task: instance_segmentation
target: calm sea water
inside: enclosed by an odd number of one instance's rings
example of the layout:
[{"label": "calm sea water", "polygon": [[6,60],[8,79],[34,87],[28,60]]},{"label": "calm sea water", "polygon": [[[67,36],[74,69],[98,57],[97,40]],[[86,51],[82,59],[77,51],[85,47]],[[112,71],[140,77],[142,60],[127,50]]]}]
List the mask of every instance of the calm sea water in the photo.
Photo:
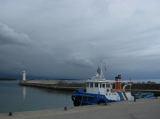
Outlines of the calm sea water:
[{"label": "calm sea water", "polygon": [[0,81],[0,113],[16,112],[29,111],[37,110],[50,109],[58,108],[71,107],[73,106],[73,101],[72,103],[71,96],[72,92],[70,91],[64,91],[49,89],[39,88],[27,87],[18,85],[18,81]]}]

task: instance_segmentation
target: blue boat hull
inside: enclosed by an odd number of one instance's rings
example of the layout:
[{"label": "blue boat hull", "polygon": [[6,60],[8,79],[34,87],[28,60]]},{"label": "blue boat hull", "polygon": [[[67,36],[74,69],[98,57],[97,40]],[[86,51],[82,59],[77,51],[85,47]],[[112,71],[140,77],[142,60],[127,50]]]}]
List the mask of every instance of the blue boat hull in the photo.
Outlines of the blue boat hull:
[{"label": "blue boat hull", "polygon": [[[77,89],[73,92],[72,97],[72,98],[74,106],[87,105],[99,104],[103,103],[105,104],[111,102],[115,102],[124,101],[124,100],[120,94],[122,93],[118,92],[117,93],[119,94],[120,98],[120,100],[110,100],[105,97],[105,95],[99,94],[97,94],[85,93],[83,89]],[[135,92],[131,92],[133,93],[131,94],[136,96],[136,100],[137,99],[149,98],[154,97],[154,94],[149,92],[139,92],[133,91]]]},{"label": "blue boat hull", "polygon": [[72,97],[72,101],[73,99],[74,106],[87,105],[97,104],[104,103],[115,102],[115,100],[108,100],[104,95],[100,94],[94,94],[82,92],[84,91],[81,89],[77,89],[77,90],[73,92]]}]

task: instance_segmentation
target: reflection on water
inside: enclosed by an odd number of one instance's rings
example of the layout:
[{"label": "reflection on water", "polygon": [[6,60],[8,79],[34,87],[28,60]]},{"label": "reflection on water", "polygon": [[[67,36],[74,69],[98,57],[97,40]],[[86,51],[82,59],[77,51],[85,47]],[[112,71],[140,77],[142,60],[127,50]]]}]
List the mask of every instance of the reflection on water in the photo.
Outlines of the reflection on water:
[{"label": "reflection on water", "polygon": [[26,95],[26,87],[21,88],[23,89],[23,98],[25,101]]},{"label": "reflection on water", "polygon": [[50,109],[61,108],[68,107],[72,107],[73,105],[73,103],[71,97],[72,91],[67,91],[50,89],[33,87],[23,86],[18,85],[18,82],[16,81],[14,82],[10,81],[6,81],[4,82],[0,82],[0,113],[16,112],[27,111],[37,110]]},{"label": "reflection on water", "polygon": [[25,88],[23,87],[28,88],[41,91],[49,94],[72,94],[72,91],[60,90],[52,89],[48,88],[34,87],[27,86],[23,86],[21,87]]},{"label": "reflection on water", "polygon": [[[31,108],[49,109],[57,108],[72,107],[73,105],[72,98],[71,100],[72,91],[59,90],[43,88],[35,87],[28,87],[22,86],[23,92],[23,99],[25,99],[25,103],[26,103],[28,107],[29,104],[33,104],[29,106],[33,107]],[[26,93],[27,91],[27,95]]]}]

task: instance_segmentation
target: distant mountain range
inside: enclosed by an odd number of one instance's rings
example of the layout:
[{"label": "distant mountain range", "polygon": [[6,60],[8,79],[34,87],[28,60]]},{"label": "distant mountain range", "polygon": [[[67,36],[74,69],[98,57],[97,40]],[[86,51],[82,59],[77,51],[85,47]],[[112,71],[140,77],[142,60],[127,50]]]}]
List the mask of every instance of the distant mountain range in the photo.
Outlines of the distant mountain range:
[{"label": "distant mountain range", "polygon": [[[66,78],[58,77],[54,77],[40,76],[28,75],[25,77],[29,80],[36,79],[49,79],[49,80],[53,79],[56,80],[54,79],[63,80],[70,80],[68,78],[64,79]],[[12,74],[7,73],[9,74],[6,73],[0,73],[0,79],[13,79],[22,80],[22,75]],[[77,79],[70,79],[73,80],[79,80]]]},{"label": "distant mountain range", "polygon": [[22,77],[22,75],[18,75],[6,73],[0,73],[0,78],[4,78],[15,79],[21,79]]}]

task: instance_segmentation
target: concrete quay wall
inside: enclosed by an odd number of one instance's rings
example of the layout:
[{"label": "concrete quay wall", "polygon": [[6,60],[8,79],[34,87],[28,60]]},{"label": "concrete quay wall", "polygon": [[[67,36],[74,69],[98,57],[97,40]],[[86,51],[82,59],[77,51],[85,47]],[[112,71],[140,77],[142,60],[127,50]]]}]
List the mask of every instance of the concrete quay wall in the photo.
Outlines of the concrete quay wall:
[{"label": "concrete quay wall", "polygon": [[65,118],[70,119],[159,119],[160,117],[159,108],[160,110],[160,99],[152,98],[147,98],[145,99],[140,99],[135,102],[133,101],[126,101],[111,103],[107,103],[107,105],[106,106],[102,105],[93,105],[74,107],[68,107],[67,110],[64,110],[64,108],[57,109],[41,110],[37,111],[17,112],[13,112],[12,116],[8,116],[8,113],[0,114],[0,119],[67,119]]}]

